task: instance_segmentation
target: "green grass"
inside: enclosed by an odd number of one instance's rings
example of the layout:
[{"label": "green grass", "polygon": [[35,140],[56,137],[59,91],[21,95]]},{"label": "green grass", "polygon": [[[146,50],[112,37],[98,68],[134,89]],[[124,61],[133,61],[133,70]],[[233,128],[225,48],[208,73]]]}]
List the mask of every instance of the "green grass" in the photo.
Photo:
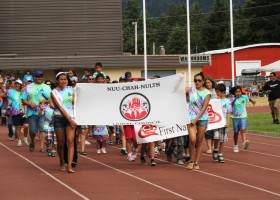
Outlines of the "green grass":
[{"label": "green grass", "polygon": [[[280,124],[273,124],[272,121],[272,117],[270,113],[259,113],[255,114],[248,114],[247,127],[247,132],[252,133],[256,133],[260,134],[276,136],[280,136]],[[231,124],[230,129],[233,130],[232,123],[231,121]]]}]

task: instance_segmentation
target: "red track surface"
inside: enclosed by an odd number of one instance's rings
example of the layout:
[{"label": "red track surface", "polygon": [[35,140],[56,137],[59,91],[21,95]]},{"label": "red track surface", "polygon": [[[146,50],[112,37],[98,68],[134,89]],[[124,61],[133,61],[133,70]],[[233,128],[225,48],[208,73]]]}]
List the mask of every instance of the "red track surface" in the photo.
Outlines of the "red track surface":
[{"label": "red track surface", "polygon": [[128,162],[125,157],[119,153],[118,147],[107,147],[107,155],[96,155],[96,149],[94,145],[87,146],[88,156],[80,156],[75,174],[69,174],[58,170],[58,157],[52,158],[48,157],[44,154],[38,152],[38,146],[35,152],[29,152],[27,146],[16,147],[16,142],[8,140],[6,127],[0,127],[0,154],[1,158],[0,173],[0,199],[65,199],[69,200],[74,199],[100,199],[105,200],[114,199],[145,200],[149,199],[153,200],[194,199],[280,199],[280,138],[261,136],[252,134],[248,134],[248,138],[251,142],[250,147],[247,151],[242,150],[238,153],[233,153],[232,148],[232,140],[229,140],[226,146],[224,155],[227,162],[223,164],[215,163],[210,156],[203,154],[200,164],[201,170],[197,171],[190,171],[186,169],[186,165],[181,166],[174,164],[168,164],[163,153],[159,155],[156,167],[144,166],[140,165],[139,157],[135,162]]}]

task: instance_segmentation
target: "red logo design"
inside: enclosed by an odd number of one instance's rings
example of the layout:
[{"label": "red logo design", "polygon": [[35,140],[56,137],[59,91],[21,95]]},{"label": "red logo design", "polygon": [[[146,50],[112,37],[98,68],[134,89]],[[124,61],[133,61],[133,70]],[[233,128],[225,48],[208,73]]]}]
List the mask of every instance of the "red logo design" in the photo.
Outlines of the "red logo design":
[{"label": "red logo design", "polygon": [[212,105],[210,104],[209,103],[207,108],[209,120],[210,125],[212,123],[216,123],[221,121],[222,119],[221,115],[213,111],[215,110],[212,109]]},{"label": "red logo design", "polygon": [[152,125],[142,125],[138,132],[138,136],[141,138],[145,138],[153,135],[159,135],[156,133],[157,127],[158,126]]},{"label": "red logo design", "polygon": [[128,120],[133,121],[137,121],[141,120],[145,118],[149,115],[150,111],[150,104],[148,100],[144,95],[137,93],[133,93],[128,95],[127,95],[122,101],[120,105],[120,111],[123,117]]}]

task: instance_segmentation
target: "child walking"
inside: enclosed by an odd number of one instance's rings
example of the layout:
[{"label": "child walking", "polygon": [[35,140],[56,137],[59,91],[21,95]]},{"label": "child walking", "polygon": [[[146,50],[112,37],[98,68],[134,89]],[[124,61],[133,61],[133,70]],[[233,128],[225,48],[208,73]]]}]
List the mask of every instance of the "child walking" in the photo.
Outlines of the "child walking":
[{"label": "child walking", "polygon": [[221,128],[215,129],[214,134],[214,138],[213,136],[214,142],[213,159],[216,161],[220,162],[218,163],[223,163],[225,162],[223,154],[224,146],[224,144],[227,140],[228,142],[228,129],[230,121],[230,114],[232,111],[230,100],[226,98],[225,94],[226,90],[226,86],[223,84],[218,84],[215,88],[217,97],[220,99],[221,104],[223,113],[226,123],[225,127]]},{"label": "child walking", "polygon": [[235,153],[239,152],[238,143],[238,135],[240,132],[243,143],[243,147],[244,149],[248,149],[249,145],[249,140],[246,139],[247,116],[246,105],[246,103],[250,101],[251,102],[255,105],[256,101],[253,100],[246,95],[242,93],[242,89],[240,86],[236,86],[231,89],[230,92],[235,97],[232,102],[232,110],[231,117],[233,121],[234,135],[234,151]]},{"label": "child walking", "polygon": [[53,116],[54,110],[55,109],[51,108],[50,104],[46,103],[40,103],[39,117],[40,116],[44,116],[43,120],[44,120],[43,124],[43,128],[45,133],[45,142],[47,149],[47,155],[53,157],[57,156],[56,155],[56,144],[57,146],[56,136],[54,131],[53,120]]},{"label": "child walking", "polygon": [[101,154],[101,153],[105,154],[107,153],[105,148],[106,146],[106,141],[108,140],[109,136],[109,134],[107,126],[103,125],[96,125],[98,126],[93,126],[93,138],[96,140],[97,144],[97,154]]}]

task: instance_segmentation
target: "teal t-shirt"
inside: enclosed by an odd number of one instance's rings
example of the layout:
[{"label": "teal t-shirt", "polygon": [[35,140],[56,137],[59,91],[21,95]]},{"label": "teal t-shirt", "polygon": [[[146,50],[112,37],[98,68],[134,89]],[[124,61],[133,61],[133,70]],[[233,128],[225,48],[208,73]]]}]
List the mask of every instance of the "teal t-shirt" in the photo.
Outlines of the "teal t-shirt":
[{"label": "teal t-shirt", "polygon": [[235,100],[233,106],[232,104],[232,109],[231,118],[245,118],[247,117],[246,104],[248,101],[249,103],[249,99],[247,95],[243,95],[241,96]]},{"label": "teal t-shirt", "polygon": [[40,101],[45,100],[50,98],[51,89],[48,85],[41,83],[43,84],[37,84],[33,83],[28,85],[27,85],[22,93],[21,99],[22,98],[23,100],[27,100],[35,104],[36,106],[34,109],[29,106],[27,106],[27,110],[26,115],[28,117],[32,115],[38,115],[39,109],[39,105]]}]

